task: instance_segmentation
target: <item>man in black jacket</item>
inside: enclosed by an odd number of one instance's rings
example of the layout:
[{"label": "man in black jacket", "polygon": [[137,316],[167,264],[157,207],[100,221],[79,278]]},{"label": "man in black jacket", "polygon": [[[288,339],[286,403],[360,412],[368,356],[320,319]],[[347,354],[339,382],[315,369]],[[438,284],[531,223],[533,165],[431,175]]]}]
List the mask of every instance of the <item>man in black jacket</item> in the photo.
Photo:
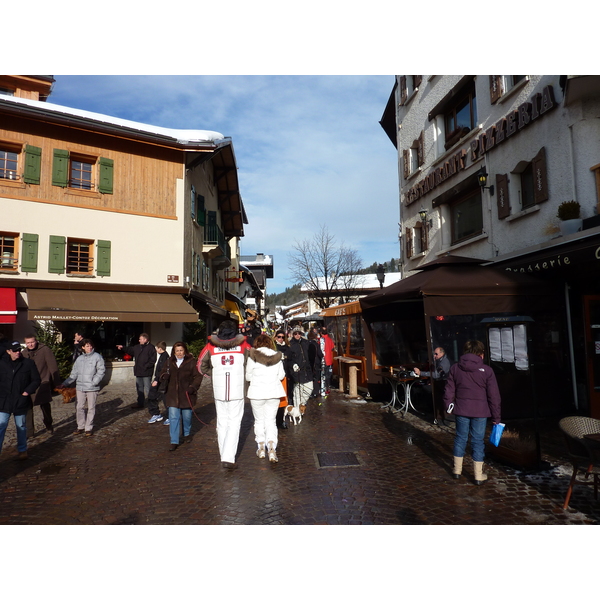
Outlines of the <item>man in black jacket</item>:
[{"label": "man in black jacket", "polygon": [[13,414],[17,433],[17,460],[24,460],[28,458],[27,449],[27,441],[26,418],[27,412],[33,408],[31,396],[40,386],[41,380],[38,370],[33,360],[21,356],[21,344],[17,341],[13,341],[4,355],[0,357],[0,452],[2,447],[10,415]]},{"label": "man in black jacket", "polygon": [[153,373],[157,355],[155,346],[151,344],[147,333],[141,333],[139,337],[139,344],[134,346],[125,348],[121,345],[116,346],[119,350],[123,350],[134,357],[135,362],[134,367],[134,375],[136,378],[137,403],[131,406],[132,409],[139,409],[144,408],[146,399],[150,390]]},{"label": "man in black jacket", "polygon": [[313,371],[310,363],[309,352],[309,342],[304,336],[304,332],[302,328],[298,326],[292,330],[292,339],[290,342],[290,350],[289,361],[292,379],[294,383],[293,399],[294,405],[297,408],[305,406],[311,394],[313,387]]}]

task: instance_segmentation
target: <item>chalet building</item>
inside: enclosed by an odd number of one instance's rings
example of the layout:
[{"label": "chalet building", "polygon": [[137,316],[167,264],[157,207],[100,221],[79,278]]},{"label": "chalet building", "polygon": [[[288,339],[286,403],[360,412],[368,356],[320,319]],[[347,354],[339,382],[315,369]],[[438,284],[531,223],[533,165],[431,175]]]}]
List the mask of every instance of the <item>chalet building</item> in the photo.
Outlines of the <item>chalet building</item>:
[{"label": "chalet building", "polygon": [[408,278],[423,266],[448,255],[481,260],[483,266],[527,274],[558,283],[563,307],[548,316],[540,338],[532,342],[539,361],[554,361],[556,382],[564,396],[556,405],[561,412],[580,412],[600,419],[600,76],[517,75],[463,76],[398,75],[381,123],[398,152],[400,185],[401,269]]},{"label": "chalet building", "polygon": [[227,275],[239,270],[239,242],[247,222],[239,188],[233,142],[217,132],[167,129],[47,103],[55,79],[43,76],[0,76],[0,328],[8,338],[21,339],[41,321],[53,321],[69,342],[76,329],[93,338],[106,359],[120,358],[114,345],[136,343],[139,332],[148,331],[153,342],[164,340],[170,345],[182,338],[184,324],[204,320],[209,331],[232,314],[225,306],[226,293],[239,294],[239,280]]}]

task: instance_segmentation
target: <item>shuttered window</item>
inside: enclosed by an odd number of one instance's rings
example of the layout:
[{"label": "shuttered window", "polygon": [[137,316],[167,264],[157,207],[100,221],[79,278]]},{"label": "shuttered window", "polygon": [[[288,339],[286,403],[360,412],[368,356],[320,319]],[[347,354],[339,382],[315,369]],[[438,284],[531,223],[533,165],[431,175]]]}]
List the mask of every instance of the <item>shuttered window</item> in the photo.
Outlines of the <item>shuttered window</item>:
[{"label": "shuttered window", "polygon": [[405,232],[406,238],[406,243],[405,241],[406,247],[406,254],[407,258],[411,258],[413,255],[413,238],[412,229],[410,228],[406,228]]},{"label": "shuttered window", "polygon": [[97,245],[97,256],[96,271],[97,275],[103,277],[110,276],[111,272],[111,242],[106,240],[98,240]]},{"label": "shuttered window", "polygon": [[53,154],[52,181],[52,185],[62,187],[67,187],[69,178],[69,153],[67,150],[59,149],[54,149]]},{"label": "shuttered window", "polygon": [[22,238],[21,265],[21,271],[35,273],[37,272],[38,258],[38,248],[39,238],[38,234],[23,233]]},{"label": "shuttered window", "polygon": [[24,183],[39,185],[40,183],[41,167],[41,148],[33,146],[27,145],[25,149],[24,164],[24,170],[23,179]]},{"label": "shuttered window", "polygon": [[99,162],[99,178],[98,191],[103,194],[113,194],[113,181],[114,161],[111,159],[100,157]]},{"label": "shuttered window", "polygon": [[49,245],[49,260],[48,271],[51,273],[57,273],[61,274],[65,272],[66,237],[60,236],[55,236],[51,235]]},{"label": "shuttered window", "polygon": [[498,219],[504,219],[510,215],[509,191],[508,188],[508,176],[505,174],[496,174],[496,191],[497,199]]},{"label": "shuttered window", "polygon": [[494,104],[502,96],[503,92],[503,76],[489,75],[490,85],[490,95],[491,103]]},{"label": "shuttered window", "polygon": [[549,199],[547,168],[545,148],[543,146],[532,161],[533,181],[534,200],[536,205]]},{"label": "shuttered window", "polygon": [[197,211],[196,220],[199,225],[204,226],[206,222],[205,199],[203,195],[198,194],[196,203],[197,207]]}]

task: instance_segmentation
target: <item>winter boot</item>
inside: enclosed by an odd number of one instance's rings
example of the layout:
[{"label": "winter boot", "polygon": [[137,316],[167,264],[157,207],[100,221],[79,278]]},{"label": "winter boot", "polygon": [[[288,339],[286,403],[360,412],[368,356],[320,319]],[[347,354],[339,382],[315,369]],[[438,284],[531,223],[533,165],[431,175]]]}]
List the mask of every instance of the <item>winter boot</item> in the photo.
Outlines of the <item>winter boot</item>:
[{"label": "winter boot", "polygon": [[487,475],[483,473],[483,461],[479,462],[473,461],[474,469],[474,476],[476,485],[480,485],[484,483],[487,479]]},{"label": "winter boot", "polygon": [[458,457],[454,456],[453,459],[454,459],[453,476],[454,479],[460,479],[462,471],[463,461],[463,457]]}]

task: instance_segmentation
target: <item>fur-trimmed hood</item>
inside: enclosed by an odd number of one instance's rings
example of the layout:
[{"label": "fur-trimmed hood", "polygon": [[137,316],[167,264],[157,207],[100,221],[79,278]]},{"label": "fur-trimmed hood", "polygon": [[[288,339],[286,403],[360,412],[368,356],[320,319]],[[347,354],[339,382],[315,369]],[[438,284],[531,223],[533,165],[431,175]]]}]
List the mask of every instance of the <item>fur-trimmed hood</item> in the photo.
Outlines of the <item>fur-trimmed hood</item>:
[{"label": "fur-trimmed hood", "polygon": [[249,358],[260,364],[267,366],[272,366],[276,364],[282,360],[282,352],[272,350],[268,348],[254,348],[249,351]]},{"label": "fur-trimmed hood", "polygon": [[217,334],[210,335],[210,342],[215,346],[225,349],[229,349],[234,347],[239,346],[244,342],[245,336],[241,334],[236,335],[234,338],[226,340],[219,338]]}]

